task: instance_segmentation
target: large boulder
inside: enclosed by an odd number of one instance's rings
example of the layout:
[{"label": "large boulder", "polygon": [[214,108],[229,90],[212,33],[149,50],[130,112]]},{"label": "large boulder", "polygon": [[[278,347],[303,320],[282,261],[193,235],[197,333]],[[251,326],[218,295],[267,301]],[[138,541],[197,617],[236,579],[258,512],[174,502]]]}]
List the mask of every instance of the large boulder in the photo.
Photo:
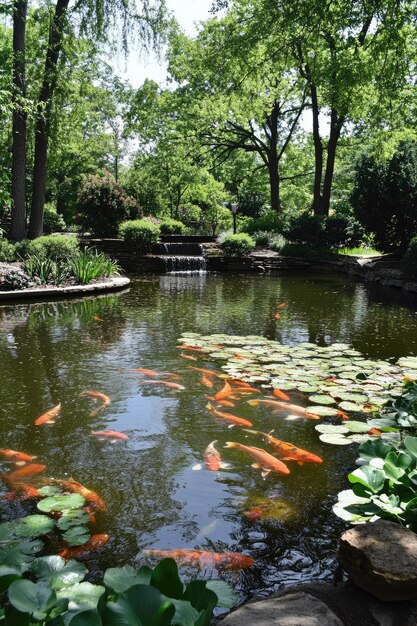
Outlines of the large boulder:
[{"label": "large boulder", "polygon": [[375,522],[356,526],[348,530],[342,535],[337,556],[339,563],[348,574],[353,582],[382,601],[397,601],[417,598],[417,535],[400,525],[390,521],[380,520]]}]

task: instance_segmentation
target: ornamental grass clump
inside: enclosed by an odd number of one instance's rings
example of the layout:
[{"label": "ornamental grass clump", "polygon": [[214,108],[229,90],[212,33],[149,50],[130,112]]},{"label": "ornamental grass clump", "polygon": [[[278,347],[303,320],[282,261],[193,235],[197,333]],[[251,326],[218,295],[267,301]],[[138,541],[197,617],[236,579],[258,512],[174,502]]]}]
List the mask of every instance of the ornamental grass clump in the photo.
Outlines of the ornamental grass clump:
[{"label": "ornamental grass clump", "polygon": [[77,282],[82,284],[86,284],[98,278],[112,276],[120,273],[121,269],[117,262],[111,259],[106,255],[95,250],[86,248],[82,251],[80,251],[70,260],[69,267],[70,272]]},{"label": "ornamental grass clump", "polygon": [[222,251],[226,256],[230,256],[243,257],[249,255],[251,251],[255,248],[255,242],[248,234],[244,233],[238,234],[231,234],[226,236],[221,244]]},{"label": "ornamental grass clump", "polygon": [[158,225],[146,220],[132,220],[122,223],[119,230],[120,235],[128,246],[141,252],[146,252],[150,250],[153,244],[157,243],[159,239],[161,231]]}]

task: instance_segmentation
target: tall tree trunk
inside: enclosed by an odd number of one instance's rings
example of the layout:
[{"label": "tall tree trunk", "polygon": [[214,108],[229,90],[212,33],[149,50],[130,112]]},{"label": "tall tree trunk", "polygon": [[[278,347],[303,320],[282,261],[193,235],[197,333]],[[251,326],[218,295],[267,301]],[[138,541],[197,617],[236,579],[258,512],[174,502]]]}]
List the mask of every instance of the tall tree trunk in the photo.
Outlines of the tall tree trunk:
[{"label": "tall tree trunk", "polygon": [[33,239],[43,234],[43,215],[44,211],[48,145],[52,99],[56,82],[57,65],[62,45],[65,17],[68,6],[70,0],[57,0],[55,11],[50,31],[42,85],[38,103],[37,115],[35,129],[35,148],[31,213],[28,236]]},{"label": "tall tree trunk", "polygon": [[11,227],[10,236],[12,240],[17,241],[25,238],[26,232],[25,191],[26,169],[26,120],[27,116],[21,101],[26,96],[25,69],[25,43],[27,8],[27,0],[15,0],[13,7],[13,111],[12,134],[13,139],[12,156],[12,198]]},{"label": "tall tree trunk", "polygon": [[313,212],[315,216],[323,215],[321,188],[323,171],[323,147],[320,134],[319,121],[320,110],[318,102],[317,89],[315,83],[310,83],[310,85],[313,121],[313,137],[315,161],[313,194]]},{"label": "tall tree trunk", "polygon": [[269,174],[269,179],[271,199],[271,208],[278,213],[281,211],[280,190],[280,181],[278,167],[278,162],[273,160],[269,162],[268,170]]},{"label": "tall tree trunk", "polygon": [[339,117],[336,112],[332,109],[331,114],[330,134],[327,149],[327,155],[326,166],[323,185],[322,202],[322,208],[323,214],[328,216],[330,207],[331,192],[333,179],[337,145],[340,137],[341,131],[344,121],[344,116]]},{"label": "tall tree trunk", "polygon": [[275,103],[267,122],[267,126],[269,130],[268,137],[267,160],[269,177],[271,200],[271,208],[277,213],[281,211],[280,192],[279,162],[278,149],[278,120],[280,109],[280,103]]}]

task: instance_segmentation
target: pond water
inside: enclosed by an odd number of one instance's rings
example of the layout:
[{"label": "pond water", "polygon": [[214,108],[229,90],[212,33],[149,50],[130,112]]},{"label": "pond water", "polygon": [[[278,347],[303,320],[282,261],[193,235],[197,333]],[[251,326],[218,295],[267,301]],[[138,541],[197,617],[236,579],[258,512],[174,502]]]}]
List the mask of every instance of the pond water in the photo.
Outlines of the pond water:
[{"label": "pond water", "polygon": [[[334,274],[288,274],[277,276],[200,274],[135,277],[128,292],[93,299],[0,306],[0,422],[1,446],[37,455],[38,462],[47,464],[47,475],[56,478],[72,477],[98,493],[107,503],[107,512],[98,514],[93,532],[110,534],[110,542],[84,559],[96,575],[105,567],[146,561],[142,550],[183,548],[245,552],[257,561],[251,569],[225,574],[239,591],[241,600],[254,595],[265,595],[294,582],[330,579],[335,571],[334,549],[343,524],[330,511],[337,492],[346,486],[346,475],[356,456],[356,446],[337,448],[320,442],[311,420],[290,422],[273,415],[268,408],[251,407],[242,399],[230,412],[253,421],[255,427],[314,452],[324,459],[323,465],[292,465],[289,476],[271,475],[265,479],[251,466],[252,460],[238,451],[222,449],[226,441],[247,441],[245,433],[213,418],[206,408],[208,391],[188,365],[196,365],[180,358],[177,341],[183,331],[264,336],[291,345],[308,341],[324,346],[334,342],[350,343],[366,356],[394,360],[403,355],[417,354],[417,299],[389,289],[370,287]],[[179,374],[184,391],[147,384],[129,368],[147,368]],[[285,519],[249,518],[244,514],[259,506],[259,498],[280,499],[290,507],[291,514]],[[204,449],[213,439],[231,468],[217,472],[192,470],[193,465],[203,462]],[[2,520],[34,512],[34,503],[0,499]],[[91,417],[92,399],[79,394],[87,390],[101,391],[111,397],[111,405]],[[113,444],[97,440],[89,432],[106,428],[126,432],[130,440]],[[34,428],[34,419],[61,401],[62,413],[54,425]],[[273,319],[277,303],[288,303],[281,320]],[[201,574],[219,576],[207,569]]]}]

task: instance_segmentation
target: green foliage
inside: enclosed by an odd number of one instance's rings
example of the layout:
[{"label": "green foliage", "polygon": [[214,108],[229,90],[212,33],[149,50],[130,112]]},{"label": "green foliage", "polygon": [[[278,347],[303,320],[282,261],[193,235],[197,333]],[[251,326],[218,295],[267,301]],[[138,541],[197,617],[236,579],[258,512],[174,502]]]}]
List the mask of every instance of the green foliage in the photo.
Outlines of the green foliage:
[{"label": "green foliage", "polygon": [[160,222],[160,232],[162,235],[185,234],[186,230],[186,227],[184,223],[178,220],[175,220],[171,218],[163,218]]},{"label": "green foliage", "polygon": [[66,224],[62,216],[57,213],[54,207],[50,203],[46,203],[44,209],[44,233],[49,234],[56,232],[65,231],[66,229]]},{"label": "green foliage", "polygon": [[255,219],[259,219],[261,215],[265,203],[261,192],[252,190],[246,187],[240,190],[238,200],[238,206],[237,211],[239,214],[254,218]]},{"label": "green foliage", "polygon": [[106,255],[95,250],[87,249],[80,251],[70,259],[68,266],[70,272],[77,282],[81,284],[86,284],[98,278],[107,277],[120,273],[121,269],[117,263]]},{"label": "green foliage", "polygon": [[256,242],[256,246],[269,247],[270,244],[273,237],[272,233],[268,231],[255,231],[252,235],[252,239]]},{"label": "green foliage", "polygon": [[23,259],[27,259],[32,256],[36,256],[40,258],[56,261],[67,261],[75,255],[79,248],[79,243],[77,237],[73,236],[54,236],[50,235],[40,237],[34,240],[24,240],[15,244],[15,252],[17,257]]},{"label": "green foliage", "polygon": [[248,234],[244,233],[238,234],[231,234],[226,236],[221,244],[221,247],[224,254],[228,256],[232,256],[241,257],[246,256],[253,250],[255,246],[255,242]]},{"label": "green foliage", "polygon": [[119,226],[123,221],[141,216],[141,210],[136,201],[126,195],[121,187],[109,172],[105,172],[102,176],[86,176],[78,199],[77,212],[78,210],[77,222],[85,229],[96,235],[106,237],[117,236]]},{"label": "green foliage", "polygon": [[122,223],[119,230],[120,235],[126,243],[129,246],[142,252],[149,251],[152,247],[159,239],[161,230],[158,225],[149,221],[141,220],[133,220]]},{"label": "green foliage", "polygon": [[0,262],[13,262],[15,259],[15,249],[14,245],[5,239],[0,238]]},{"label": "green foliage", "polygon": [[335,215],[327,217],[323,216],[314,216],[307,213],[302,213],[301,215],[295,216],[288,219],[282,233],[290,243],[318,248],[337,248],[345,246],[356,246],[361,242],[363,235],[363,230],[358,222],[350,216],[340,215]]},{"label": "green foliage", "polygon": [[22,266],[24,271],[33,279],[38,279],[41,285],[51,284],[58,285],[62,284],[70,275],[68,268],[60,261],[55,261],[50,258],[45,258],[36,254],[34,254],[23,261]]},{"label": "green foliage", "polygon": [[270,248],[274,251],[280,253],[283,249],[287,243],[283,235],[277,234],[271,238],[270,244]]},{"label": "green foliage", "polygon": [[354,189],[351,198],[356,217],[366,230],[374,233],[376,247],[384,252],[391,253],[405,252],[411,240],[417,231],[417,142],[409,140],[400,143],[392,157],[386,161],[382,161],[372,153],[363,154],[356,165]]},{"label": "green foliage", "polygon": [[[402,259],[402,268],[405,275],[411,278],[417,278],[417,236],[410,240],[410,242],[407,250]],[[1,240],[0,242],[0,252],[1,250]]]},{"label": "green foliage", "polygon": [[283,229],[284,219],[282,215],[283,214],[279,214],[271,209],[264,209],[259,217],[248,223],[243,226],[241,230],[250,234],[251,234],[257,231],[265,231],[270,232],[281,233]]}]

